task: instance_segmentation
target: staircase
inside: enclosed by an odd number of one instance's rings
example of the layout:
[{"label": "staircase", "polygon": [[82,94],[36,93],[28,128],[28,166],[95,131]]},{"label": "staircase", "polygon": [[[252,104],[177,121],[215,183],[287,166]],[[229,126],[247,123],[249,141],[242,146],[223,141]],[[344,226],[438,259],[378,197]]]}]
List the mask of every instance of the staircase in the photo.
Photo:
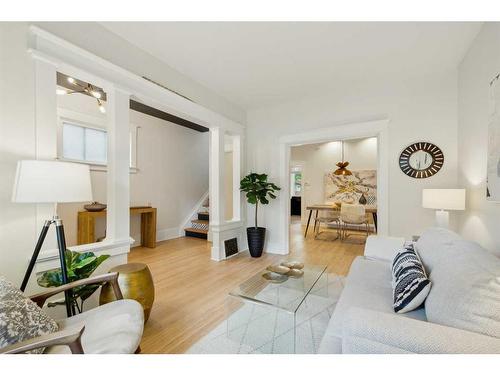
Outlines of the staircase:
[{"label": "staircase", "polygon": [[202,206],[202,210],[198,211],[196,218],[190,221],[192,226],[184,229],[186,237],[194,237],[204,239],[208,239],[209,221],[209,205],[208,201]]}]

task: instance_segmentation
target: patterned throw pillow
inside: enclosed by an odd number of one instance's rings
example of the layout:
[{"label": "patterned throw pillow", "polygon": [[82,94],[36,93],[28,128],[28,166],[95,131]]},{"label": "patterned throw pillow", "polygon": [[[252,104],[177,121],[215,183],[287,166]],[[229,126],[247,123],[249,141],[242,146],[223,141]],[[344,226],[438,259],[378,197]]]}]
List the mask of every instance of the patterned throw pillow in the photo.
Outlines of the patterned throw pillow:
[{"label": "patterned throw pillow", "polygon": [[412,244],[408,244],[395,255],[392,265],[392,283],[394,295],[394,311],[397,313],[405,313],[416,309],[422,305],[430,291],[431,283],[427,276],[421,261]]},{"label": "patterned throw pillow", "polygon": [[[4,347],[33,338],[58,331],[58,326],[56,322],[42,311],[36,304],[26,297],[16,288],[2,276],[0,276],[0,348]],[[39,354],[43,353],[44,348],[39,348],[28,353]]]}]

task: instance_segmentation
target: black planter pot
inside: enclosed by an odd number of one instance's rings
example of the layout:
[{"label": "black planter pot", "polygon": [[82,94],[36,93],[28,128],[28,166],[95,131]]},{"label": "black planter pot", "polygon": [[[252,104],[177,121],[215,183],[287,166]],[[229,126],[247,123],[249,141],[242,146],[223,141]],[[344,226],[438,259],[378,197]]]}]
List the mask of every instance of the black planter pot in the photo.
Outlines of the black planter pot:
[{"label": "black planter pot", "polygon": [[266,228],[260,227],[247,227],[247,237],[250,255],[253,257],[260,257],[263,251],[265,239]]}]

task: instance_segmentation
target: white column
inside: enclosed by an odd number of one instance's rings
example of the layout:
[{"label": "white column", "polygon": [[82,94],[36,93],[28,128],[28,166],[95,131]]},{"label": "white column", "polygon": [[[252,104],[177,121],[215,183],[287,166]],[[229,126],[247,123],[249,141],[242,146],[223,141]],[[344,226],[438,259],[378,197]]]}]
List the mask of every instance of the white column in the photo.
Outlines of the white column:
[{"label": "white column", "polygon": [[242,140],[240,135],[233,135],[232,144],[232,155],[233,159],[232,162],[233,170],[232,172],[233,180],[232,184],[233,188],[232,196],[233,194],[233,211],[232,220],[237,221],[241,220],[241,193],[239,189],[240,185],[241,176],[241,172],[243,165],[241,157],[242,153]]},{"label": "white column", "polygon": [[225,201],[224,196],[224,134],[224,130],[220,128],[210,129],[210,174],[209,178],[210,196],[210,223],[214,225],[219,225],[224,222],[224,205]]},{"label": "white column", "polygon": [[209,172],[210,222],[212,244],[211,255],[211,259],[218,261],[224,258],[223,251],[221,247],[220,225],[224,223],[224,205],[225,207],[224,190],[224,130],[220,128],[210,128],[210,157],[209,161],[210,165]]},{"label": "white column", "polygon": [[[34,59],[35,77],[35,128],[36,150],[36,159],[43,160],[55,160],[57,157],[57,108],[56,85],[56,74],[57,72],[55,63],[46,60]],[[54,205],[50,204],[36,204],[36,231],[38,236],[46,220],[52,218],[54,211]],[[57,248],[55,229],[51,227],[45,239],[42,251]]]},{"label": "white column", "polygon": [[130,215],[129,211],[130,201],[130,179],[129,175],[130,155],[129,114],[129,106],[130,94],[122,89],[112,86],[104,88],[107,94],[106,111],[107,115],[108,145],[107,157],[108,161],[107,170],[107,225],[106,240],[118,241],[130,239],[129,229]]}]

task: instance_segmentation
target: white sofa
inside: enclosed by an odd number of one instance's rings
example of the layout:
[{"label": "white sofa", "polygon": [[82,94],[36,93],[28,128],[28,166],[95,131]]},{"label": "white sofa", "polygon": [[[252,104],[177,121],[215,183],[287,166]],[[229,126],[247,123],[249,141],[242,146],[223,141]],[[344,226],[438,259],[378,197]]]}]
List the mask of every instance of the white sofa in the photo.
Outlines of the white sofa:
[{"label": "white sofa", "polygon": [[319,353],[500,353],[500,259],[473,242],[463,240],[459,235],[448,230],[437,228],[432,228],[425,231],[415,245],[432,283],[431,289],[424,306],[417,310],[403,314],[394,314],[391,266],[391,262],[395,252],[405,243],[403,238],[372,236],[368,238],[364,255],[355,259],[347,276],[345,286],[319,348]]}]

